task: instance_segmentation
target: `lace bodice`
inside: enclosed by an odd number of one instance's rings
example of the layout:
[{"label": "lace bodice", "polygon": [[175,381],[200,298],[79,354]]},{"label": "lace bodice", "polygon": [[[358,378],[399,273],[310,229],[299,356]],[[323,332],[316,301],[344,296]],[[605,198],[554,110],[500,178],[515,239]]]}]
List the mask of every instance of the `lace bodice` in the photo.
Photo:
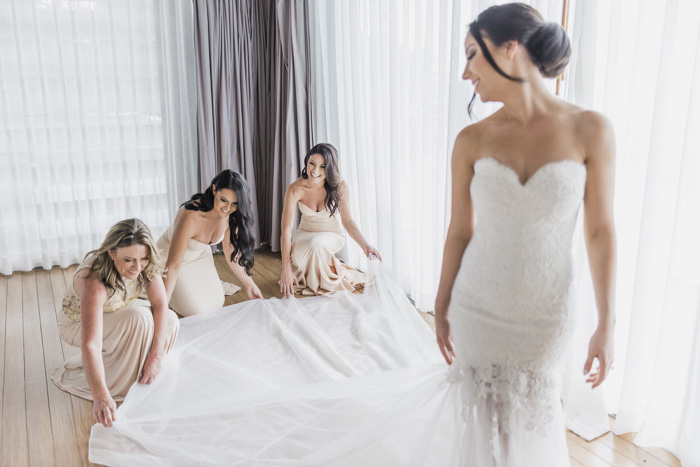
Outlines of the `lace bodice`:
[{"label": "lace bodice", "polygon": [[546,395],[557,383],[555,368],[573,324],[574,295],[572,240],[578,212],[584,194],[586,171],[584,164],[568,160],[553,162],[542,167],[523,185],[513,170],[492,158],[483,158],[476,162],[470,191],[478,220],[474,234],[466,250],[454,285],[449,315],[457,356],[450,375],[452,381],[468,380],[473,387],[464,390],[467,403],[475,397],[491,397],[502,407],[498,415],[505,419],[516,406],[527,411],[534,426],[539,426]]},{"label": "lace bodice", "polygon": [[[122,278],[125,286],[125,291],[115,291],[113,295],[109,296],[103,306],[103,313],[111,313],[130,304],[141,295],[143,289],[137,280],[131,280],[126,278]],[[74,285],[75,274],[83,269],[91,267],[95,259],[95,255],[89,255],[78,267],[70,284],[65,293],[62,304],[62,312],[72,321],[80,321],[81,316],[80,297],[75,290]]]}]

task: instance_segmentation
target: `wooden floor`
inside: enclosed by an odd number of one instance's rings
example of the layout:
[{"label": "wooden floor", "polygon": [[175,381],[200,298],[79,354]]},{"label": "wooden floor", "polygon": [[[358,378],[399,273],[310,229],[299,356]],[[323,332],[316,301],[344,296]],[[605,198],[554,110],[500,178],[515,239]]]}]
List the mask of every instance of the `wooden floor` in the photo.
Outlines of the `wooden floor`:
[{"label": "wooden floor", "polygon": [[[2,425],[0,436],[0,466],[14,467],[29,466],[68,466],[91,465],[87,458],[89,431],[92,424],[91,403],[61,391],[50,380],[51,373],[67,358],[81,351],[60,341],[57,329],[57,319],[66,285],[71,280],[75,267],[37,270],[0,277],[0,418]],[[608,434],[590,443],[569,432],[567,436],[572,466],[646,466],[653,467],[680,466],[678,459],[662,449],[643,449],[632,444],[633,435],[616,436]],[[281,269],[280,255],[264,250],[257,252],[253,276],[265,297],[281,297],[277,283]],[[215,255],[215,261],[221,278],[229,282],[238,283],[221,255]],[[226,298],[226,305],[246,301],[244,290]],[[432,316],[420,313],[433,329]]]}]

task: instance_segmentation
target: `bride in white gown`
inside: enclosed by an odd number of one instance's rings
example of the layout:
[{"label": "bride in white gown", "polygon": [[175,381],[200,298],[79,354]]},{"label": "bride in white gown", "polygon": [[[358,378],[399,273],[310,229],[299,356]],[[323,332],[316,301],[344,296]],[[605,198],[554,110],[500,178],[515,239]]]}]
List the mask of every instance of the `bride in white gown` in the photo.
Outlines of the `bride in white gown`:
[{"label": "bride in white gown", "polygon": [[365,294],[249,302],[181,321],[180,335],[157,380],[149,386],[132,386],[112,428],[94,425],[90,442],[90,460],[107,465],[368,466],[556,466],[569,465],[556,369],[571,331],[574,294],[571,246],[577,214],[583,200],[585,231],[600,321],[593,337],[584,371],[595,387],[603,381],[612,361],[614,246],[612,211],[614,143],[607,119],[558,100],[547,91],[543,78],[559,75],[568,61],[569,43],[559,26],[544,23],[535,9],[517,3],[486,9],[471,26],[465,43],[468,61],[463,78],[472,80],[482,100],[501,101],[505,106],[489,118],[463,130],[456,141],[453,159],[453,203],[436,311],[438,341],[446,366],[430,332],[398,287],[387,276],[379,262],[371,262]]}]

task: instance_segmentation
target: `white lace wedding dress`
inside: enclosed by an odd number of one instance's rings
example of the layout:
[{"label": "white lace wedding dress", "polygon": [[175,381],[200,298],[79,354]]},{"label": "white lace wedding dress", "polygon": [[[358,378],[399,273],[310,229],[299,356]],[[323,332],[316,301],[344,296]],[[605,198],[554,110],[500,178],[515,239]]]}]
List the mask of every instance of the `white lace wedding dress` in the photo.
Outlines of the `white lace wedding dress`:
[{"label": "white lace wedding dress", "polygon": [[559,394],[557,365],[572,327],[572,236],[585,185],[585,166],[569,160],[545,165],[523,186],[514,172],[492,158],[478,160],[470,191],[479,217],[475,234],[466,251],[455,283],[449,315],[458,359],[448,368],[436,348],[435,337],[378,262],[371,262],[365,294],[300,299],[252,301],[182,320],[180,334],[157,379],[149,386],[134,384],[110,429],[95,424],[90,439],[90,461],[108,465],[201,466],[557,466],[569,465]]}]

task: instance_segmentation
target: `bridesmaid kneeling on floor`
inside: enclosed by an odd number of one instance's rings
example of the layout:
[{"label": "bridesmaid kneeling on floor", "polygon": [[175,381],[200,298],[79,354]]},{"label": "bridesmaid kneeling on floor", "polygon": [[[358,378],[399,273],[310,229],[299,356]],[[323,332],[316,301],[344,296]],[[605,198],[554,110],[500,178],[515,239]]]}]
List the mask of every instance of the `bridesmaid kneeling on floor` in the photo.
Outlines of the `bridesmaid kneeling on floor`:
[{"label": "bridesmaid kneeling on floor", "polygon": [[[281,247],[283,268],[280,281],[280,291],[287,296],[294,294],[321,295],[342,291],[352,291],[365,283],[364,274],[342,263],[335,255],[345,245],[345,230],[354,239],[368,257],[371,253],[381,259],[378,251],[367,242],[351,216],[347,183],[340,178],[337,151],[331,144],[321,143],[310,149],[305,158],[302,176],[290,185],[286,190],[282,221]],[[295,210],[297,205],[301,213],[301,219],[293,243],[291,239]]]},{"label": "bridesmaid kneeling on floor", "polygon": [[[129,219],[120,222],[111,228],[99,249],[89,252],[77,269],[63,301],[63,312],[59,320],[59,332],[63,340],[70,345],[81,348],[81,354],[71,358],[55,371],[52,379],[57,386],[74,395],[93,401],[93,416],[97,422],[109,427],[115,419],[116,401],[122,401],[134,382],[150,384],[160,372],[162,358],[172,349],[180,324],[175,313],[167,308],[166,294],[161,275],[162,259],[149,230],[143,222],[137,219]],[[148,300],[139,298],[145,292]]]},{"label": "bridesmaid kneeling on floor", "polygon": [[[249,189],[245,180],[239,173],[225,169],[215,177],[204,193],[197,193],[181,206],[176,215],[174,223],[158,240],[157,245],[167,257],[166,265],[168,273],[165,279],[165,286],[171,308],[184,317],[220,309],[224,304],[224,290],[214,263],[211,246],[223,242],[223,249],[228,265],[243,285],[250,299],[263,298],[259,288],[249,275],[254,262],[253,250],[254,246],[253,221]],[[239,290],[232,284],[227,284],[227,288],[234,288],[228,294]]]}]

